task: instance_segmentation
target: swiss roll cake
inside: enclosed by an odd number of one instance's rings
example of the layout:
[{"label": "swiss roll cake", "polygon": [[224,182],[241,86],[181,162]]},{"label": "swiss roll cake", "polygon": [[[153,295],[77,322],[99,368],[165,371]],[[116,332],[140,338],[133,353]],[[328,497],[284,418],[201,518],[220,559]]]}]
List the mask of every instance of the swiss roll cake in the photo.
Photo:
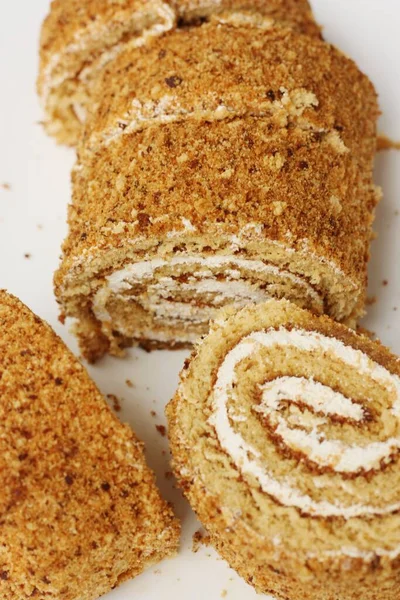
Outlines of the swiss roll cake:
[{"label": "swiss roll cake", "polygon": [[44,125],[48,133],[52,135],[61,143],[73,145],[77,142],[83,124],[96,99],[94,90],[103,70],[124,50],[145,45],[152,39],[176,27],[192,27],[219,14],[224,19],[236,14],[236,19],[250,20],[264,16],[273,21],[278,21],[315,36],[319,36],[319,28],[315,23],[307,0],[123,0],[53,0],[49,13],[43,24],[40,45],[40,67],[37,87],[45,113]]},{"label": "swiss roll cake", "polygon": [[209,334],[197,345],[184,367],[176,395],[167,407],[167,413],[174,472],[182,489],[210,536],[211,543],[238,573],[259,592],[286,600],[398,600],[400,592],[400,465],[400,359],[379,343],[323,316],[317,316],[286,301],[271,300],[236,311],[233,307],[223,309],[212,324]]},{"label": "swiss roll cake", "polygon": [[191,344],[208,330],[208,321],[227,303],[238,307],[272,298],[286,298],[316,314],[326,313],[338,321],[352,325],[363,312],[367,279],[366,271],[374,209],[378,196],[371,177],[376,141],[377,100],[373,86],[350,59],[323,41],[262,21],[257,26],[230,19],[206,23],[191,30],[174,30],[141,48],[121,54],[104,74],[100,105],[88,121],[78,151],[78,159],[73,172],[73,199],[69,214],[69,232],[63,248],[63,260],[55,278],[56,293],[63,315],[74,319],[83,354],[92,361],[107,351],[117,355],[126,345],[139,344],[149,347],[174,347]]},{"label": "swiss roll cake", "polygon": [[14,297],[0,290],[0,507],[1,519],[0,596],[2,600],[94,600],[163,558],[177,553],[180,527],[170,507],[161,497],[155,483],[155,476],[146,465],[142,445],[128,426],[119,422],[82,366],[48,325],[36,316]]}]

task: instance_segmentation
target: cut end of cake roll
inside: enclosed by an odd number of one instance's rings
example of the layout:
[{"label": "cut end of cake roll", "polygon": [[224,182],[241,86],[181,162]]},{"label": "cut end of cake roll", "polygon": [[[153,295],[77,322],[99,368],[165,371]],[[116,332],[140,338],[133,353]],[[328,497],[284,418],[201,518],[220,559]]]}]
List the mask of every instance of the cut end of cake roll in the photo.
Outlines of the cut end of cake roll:
[{"label": "cut end of cake roll", "polygon": [[88,115],[94,108],[97,102],[96,86],[105,68],[124,51],[149,44],[155,38],[176,27],[193,27],[215,17],[225,21],[243,22],[256,26],[262,26],[265,19],[269,22],[280,22],[312,36],[319,36],[319,29],[314,20],[307,0],[259,0],[255,2],[248,0],[220,0],[216,1],[200,0],[124,0],[117,2],[110,0],[53,0],[48,18],[43,23],[40,47],[40,67],[37,86],[45,114],[44,126],[47,132],[56,138],[59,143],[75,145]]},{"label": "cut end of cake roll", "polygon": [[94,600],[161,559],[177,553],[180,529],[170,507],[161,497],[155,483],[155,476],[146,465],[142,446],[128,426],[119,422],[82,366],[47,324],[43,322],[14,297],[0,290],[0,510],[2,515],[0,569],[0,597],[4,600],[27,600],[34,597],[52,600]]},{"label": "cut end of cake roll", "polygon": [[40,67],[37,85],[38,91],[45,113],[44,125],[47,132],[56,138],[59,143],[75,146],[88,112],[94,105],[93,89],[105,66],[127,47],[136,47],[147,43],[152,37],[157,36],[174,27],[176,19],[175,14],[169,5],[161,0],[124,0],[117,2],[110,0],[53,0],[50,12],[43,24],[40,45]]},{"label": "cut end of cake roll", "polygon": [[166,409],[174,471],[182,489],[210,536],[211,542],[234,569],[261,593],[266,593],[285,600],[374,600],[378,597],[387,600],[397,600],[400,591],[399,544],[398,529],[400,525],[400,359],[383,346],[323,316],[318,317],[285,301],[271,300],[263,304],[250,306],[240,310],[224,309],[213,323],[209,334],[197,345],[182,372],[178,391]]},{"label": "cut end of cake roll", "polygon": [[191,221],[183,219],[183,228],[163,237],[153,237],[148,241],[136,242],[135,252],[124,245],[119,249],[96,249],[96,259],[93,263],[90,246],[83,255],[83,259],[67,274],[61,270],[56,276],[56,282],[63,282],[56,289],[66,315],[74,319],[73,329],[78,337],[83,354],[90,361],[94,361],[106,352],[119,356],[127,346],[136,345],[151,349],[188,347],[208,331],[209,322],[223,305],[241,307],[270,298],[289,298],[298,305],[319,314],[330,311],[337,318],[354,326],[363,309],[364,295],[363,285],[348,277],[333,263],[326,263],[310,252],[307,245],[297,250],[279,240],[268,239],[262,223],[249,224],[238,232],[210,226],[210,232],[196,231],[188,235],[182,234],[188,226],[194,228]]},{"label": "cut end of cake roll", "polygon": [[149,46],[120,56],[104,78],[102,104],[87,125],[73,174],[73,201],[69,215],[69,235],[64,244],[62,264],[55,278],[56,294],[64,315],[74,318],[83,353],[92,361],[106,351],[117,354],[127,345],[140,343],[151,347],[174,347],[190,344],[207,331],[209,321],[220,307],[231,303],[237,307],[271,298],[286,298],[318,314],[325,313],[352,326],[363,312],[367,278],[366,268],[377,193],[371,177],[376,138],[377,99],[372,84],[351,61],[328,44],[280,27],[258,29],[241,25],[206,23],[190,31],[184,29],[171,32]]}]

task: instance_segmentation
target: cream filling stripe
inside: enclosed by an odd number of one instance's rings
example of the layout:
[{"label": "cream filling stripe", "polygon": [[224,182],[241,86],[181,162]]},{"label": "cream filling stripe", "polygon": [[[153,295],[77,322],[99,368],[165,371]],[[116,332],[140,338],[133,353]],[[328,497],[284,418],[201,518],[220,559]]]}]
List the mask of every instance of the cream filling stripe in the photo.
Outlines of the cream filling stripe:
[{"label": "cream filling stripe", "polygon": [[[309,432],[305,430],[309,421],[301,414],[297,416],[298,428],[289,427],[287,423],[279,414],[285,400],[293,402],[301,402],[316,411],[321,412],[326,415],[337,415],[360,422],[364,417],[364,410],[359,404],[354,403],[343,395],[318,382],[296,377],[285,377],[277,379],[262,386],[263,394],[263,399],[261,403],[255,410],[264,415],[275,428],[275,433],[282,438],[288,448],[305,453],[310,460],[321,466],[333,467],[336,471],[346,473],[354,473],[363,469],[367,461],[371,467],[380,468],[380,461],[388,458],[388,448],[387,443],[376,442],[364,447],[362,454],[358,448],[339,441],[325,440],[324,434],[319,432],[319,425],[325,423],[324,419],[316,421],[316,426]],[[399,446],[399,441],[394,441],[391,448],[394,452]]]},{"label": "cream filling stripe", "polygon": [[[296,508],[310,515],[326,517],[333,516],[348,518],[361,516],[389,514],[400,509],[400,502],[381,508],[360,504],[344,506],[326,501],[319,502],[293,488],[289,483],[277,480],[260,461],[260,453],[243,439],[241,435],[232,428],[227,408],[228,400],[234,395],[235,369],[239,363],[253,354],[261,347],[270,348],[275,346],[296,348],[304,352],[314,353],[318,352],[329,353],[332,357],[356,369],[361,376],[366,375],[378,384],[387,388],[393,396],[391,412],[396,419],[400,419],[400,378],[372,360],[362,352],[344,344],[340,341],[315,332],[294,329],[289,331],[281,327],[279,330],[257,331],[242,339],[226,356],[218,371],[217,379],[213,394],[212,414],[210,419],[222,447],[228,454],[234,463],[242,472],[255,478],[264,492],[270,495],[283,505]],[[400,438],[391,438],[384,442],[378,442],[362,447],[352,447],[352,459],[356,459],[355,468],[361,467],[367,470],[374,467],[378,455],[389,459],[392,452],[400,447]],[[291,394],[298,400],[306,392],[306,402],[310,406],[314,405],[313,393],[307,398],[310,387],[304,389],[304,383],[291,381]],[[351,413],[360,417],[357,407],[349,407],[354,403],[342,396],[338,410],[345,414]],[[322,396],[318,406],[325,406],[325,414],[330,414],[332,396],[321,389]],[[320,441],[309,436],[307,442],[307,451],[319,453]],[[274,402],[274,397],[272,393],[263,406],[269,404],[271,412]],[[340,453],[344,451],[335,446],[334,450]],[[333,457],[333,463],[338,458],[336,453]]]},{"label": "cream filling stripe", "polygon": [[[166,94],[156,101],[149,100],[143,101],[136,98],[132,100],[130,109],[121,117],[116,120],[116,125],[110,127],[100,134],[95,134],[92,143],[98,141],[103,142],[107,145],[121,137],[143,129],[147,125],[155,123],[165,124],[179,122],[190,119],[196,121],[218,121],[246,116],[262,118],[268,118],[281,112],[288,117],[292,116],[301,117],[306,109],[318,106],[319,102],[314,93],[308,91],[308,103],[299,102],[294,90],[291,95],[285,88],[280,88],[284,96],[279,100],[270,101],[265,99],[265,90],[259,86],[259,96],[252,102],[237,106],[237,94],[232,90],[227,90],[221,98],[217,99],[214,92],[203,93],[200,98],[199,103],[188,108],[184,106],[176,95]],[[312,123],[307,123],[306,130],[313,129]],[[328,131],[318,128],[318,133],[328,133]]]},{"label": "cream filling stripe", "polygon": [[[241,273],[237,269],[241,268],[256,273],[258,280],[260,274],[272,275],[304,290],[304,294],[322,311],[324,301],[308,282],[296,275],[272,265],[267,265],[261,261],[242,259],[232,256],[184,256],[172,258],[168,261],[160,258],[134,263],[108,276],[105,285],[96,292],[93,301],[93,310],[97,319],[104,323],[113,321],[105,306],[111,295],[122,296],[123,292],[128,291],[134,284],[147,283],[145,298],[134,297],[137,301],[159,318],[178,322],[184,320],[196,323],[206,322],[213,317],[216,309],[230,300],[238,306],[243,306],[250,302],[260,303],[270,297],[267,291],[240,279]],[[155,283],[149,283],[153,278],[157,278],[157,270],[164,267],[173,267],[179,265],[204,269],[188,274],[194,278],[184,283],[170,277],[159,277]],[[193,295],[200,294],[213,294],[213,306],[196,307],[189,303],[167,300],[170,296],[188,292]],[[212,269],[222,269],[229,279],[220,281],[216,279]],[[270,283],[267,288],[272,292],[276,284]]]},{"label": "cream filling stripe", "polygon": [[263,99],[261,93],[254,106],[237,108],[232,104],[224,103],[214,106],[215,100],[213,92],[203,95],[202,105],[209,103],[210,107],[204,108],[197,107],[193,110],[186,109],[173,94],[165,94],[158,102],[148,101],[143,103],[135,98],[132,102],[132,108],[130,112],[117,120],[118,125],[108,129],[93,138],[96,142],[98,137],[107,145],[122,137],[143,129],[148,125],[155,124],[169,124],[187,120],[200,121],[220,121],[245,116],[263,118],[269,117],[279,111],[273,108],[272,102],[270,108],[260,110],[259,106]]}]

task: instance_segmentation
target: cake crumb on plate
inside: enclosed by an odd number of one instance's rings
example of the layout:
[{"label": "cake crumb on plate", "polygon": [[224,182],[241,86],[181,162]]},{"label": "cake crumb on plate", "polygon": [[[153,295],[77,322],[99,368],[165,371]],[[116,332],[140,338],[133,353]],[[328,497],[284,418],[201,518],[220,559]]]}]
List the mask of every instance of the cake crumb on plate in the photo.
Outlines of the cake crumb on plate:
[{"label": "cake crumb on plate", "polygon": [[156,425],[155,427],[162,437],[165,437],[166,435],[166,427],[162,425]]},{"label": "cake crumb on plate", "polygon": [[199,529],[193,534],[192,539],[192,552],[197,553],[200,547],[200,545],[205,545],[206,547],[209,543],[209,536],[203,529]]}]

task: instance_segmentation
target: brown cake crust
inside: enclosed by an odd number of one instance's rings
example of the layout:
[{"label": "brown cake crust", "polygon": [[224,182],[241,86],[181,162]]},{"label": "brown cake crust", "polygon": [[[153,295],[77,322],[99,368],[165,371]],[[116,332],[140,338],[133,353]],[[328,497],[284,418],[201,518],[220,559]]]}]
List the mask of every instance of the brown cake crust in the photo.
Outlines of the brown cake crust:
[{"label": "brown cake crust", "polygon": [[178,545],[179,527],[170,507],[161,498],[155,484],[154,475],[146,465],[141,444],[127,425],[122,425],[111,412],[102,396],[82,366],[46,323],[31,313],[19,300],[0,290],[0,410],[1,414],[0,459],[2,534],[2,551],[0,559],[0,597],[5,600],[24,600],[30,598],[62,600],[93,600],[143,570],[146,566],[175,553]]},{"label": "brown cake crust", "polygon": [[[400,592],[399,549],[396,534],[399,518],[396,511],[388,515],[370,515],[351,518],[311,515],[290,505],[285,506],[261,490],[259,482],[244,472],[221,447],[215,431],[211,408],[218,390],[217,373],[228,353],[244,338],[254,332],[286,329],[316,332],[361,352],[396,376],[400,377],[400,360],[381,344],[355,332],[323,316],[317,317],[284,301],[277,302],[272,300],[263,305],[251,306],[241,310],[225,309],[211,326],[209,335],[197,345],[182,371],[180,387],[166,409],[174,471],[185,495],[209,534],[211,542],[234,569],[261,593],[271,594],[282,600],[395,600]],[[367,498],[375,498],[384,505],[399,497],[394,492],[400,484],[398,456],[394,454],[388,463],[383,462],[378,469],[346,477],[330,469],[318,471],[311,461],[283,450],[275,457],[282,469],[286,463],[287,483],[304,480],[303,490],[342,507],[343,497],[355,505],[368,503]],[[286,372],[273,354],[266,360],[254,355],[236,376],[233,396],[240,407],[242,378],[250,370],[261,369],[266,380],[299,371],[306,377],[314,378],[315,372],[305,356]],[[235,426],[247,440],[260,439],[260,430],[255,431],[252,439],[250,421],[234,423],[235,415],[228,412]],[[341,441],[349,441],[354,425],[345,421],[333,425],[337,433],[343,427]],[[265,427],[263,435],[267,446],[274,444],[279,448],[279,440]],[[342,365],[341,380],[358,376],[360,386],[362,376],[345,370]],[[322,350],[316,360],[325,360],[335,374],[335,368]],[[367,427],[365,422],[354,435],[362,437]],[[365,406],[374,404],[372,397],[367,401],[357,400]],[[385,400],[378,394],[375,398],[377,405]],[[312,492],[311,485],[317,478],[319,483]],[[347,486],[356,489],[346,497]],[[324,382],[329,385],[329,375],[325,374]],[[344,389],[337,385],[332,387],[337,391]],[[354,365],[355,373],[361,365]],[[352,385],[357,390],[356,378]],[[258,447],[263,447],[263,436]],[[271,462],[265,467],[272,469]]]}]

